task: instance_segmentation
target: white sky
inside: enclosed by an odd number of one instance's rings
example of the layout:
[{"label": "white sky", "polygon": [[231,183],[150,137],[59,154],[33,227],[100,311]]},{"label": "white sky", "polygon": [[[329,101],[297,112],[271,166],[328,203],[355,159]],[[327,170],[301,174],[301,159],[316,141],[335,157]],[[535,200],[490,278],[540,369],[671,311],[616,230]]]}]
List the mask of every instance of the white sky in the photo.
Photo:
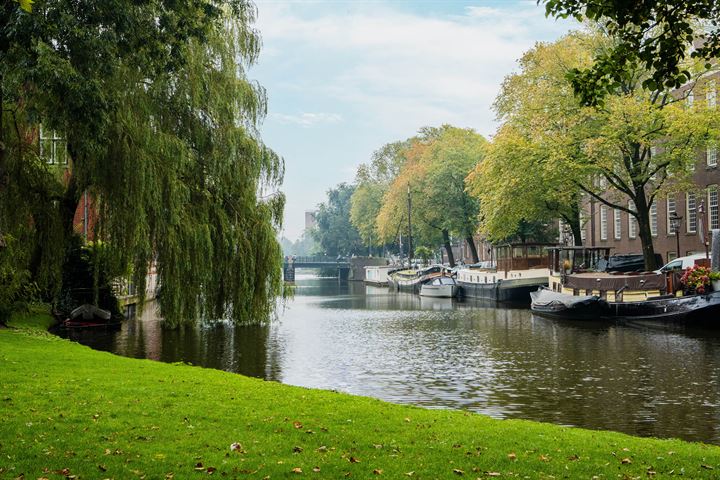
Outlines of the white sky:
[{"label": "white sky", "polygon": [[424,126],[437,126],[447,123],[460,127],[469,127],[488,137],[497,128],[491,106],[504,77],[516,69],[516,60],[537,41],[553,41],[578,24],[545,18],[544,9],[533,0],[420,1],[398,0],[256,0],[259,13],[257,25],[264,41],[260,61],[248,74],[267,89],[269,100],[268,115],[261,129],[265,143],[285,159],[286,173],[283,189],[287,198],[283,236],[295,240],[304,230],[304,211],[313,209],[326,198],[326,191],[340,182],[352,182],[358,165],[369,160],[372,152],[389,142],[408,138]]}]

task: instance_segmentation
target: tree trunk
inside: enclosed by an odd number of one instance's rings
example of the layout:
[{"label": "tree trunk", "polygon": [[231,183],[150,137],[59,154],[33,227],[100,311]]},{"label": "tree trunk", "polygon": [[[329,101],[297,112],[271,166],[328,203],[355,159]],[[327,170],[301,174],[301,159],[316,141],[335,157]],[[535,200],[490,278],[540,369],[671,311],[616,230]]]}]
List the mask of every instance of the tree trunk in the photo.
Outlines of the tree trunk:
[{"label": "tree trunk", "polygon": [[472,235],[468,235],[466,238],[466,242],[467,242],[470,249],[471,255],[474,264],[479,262],[479,258],[476,246]]},{"label": "tree trunk", "polygon": [[572,233],[575,246],[583,246],[582,235],[580,220],[580,202],[578,197],[576,200],[574,195],[574,199],[570,208],[570,213],[569,218],[564,218],[570,227]]},{"label": "tree trunk", "polygon": [[444,229],[442,230],[443,240],[443,244],[446,250],[450,267],[455,267],[455,261],[450,242],[449,234],[448,230]]},{"label": "tree trunk", "polygon": [[641,242],[643,257],[646,271],[651,271],[656,270],[659,266],[656,262],[652,236],[650,226],[650,208],[647,202],[644,191],[639,191],[634,200],[637,212],[638,232]]}]

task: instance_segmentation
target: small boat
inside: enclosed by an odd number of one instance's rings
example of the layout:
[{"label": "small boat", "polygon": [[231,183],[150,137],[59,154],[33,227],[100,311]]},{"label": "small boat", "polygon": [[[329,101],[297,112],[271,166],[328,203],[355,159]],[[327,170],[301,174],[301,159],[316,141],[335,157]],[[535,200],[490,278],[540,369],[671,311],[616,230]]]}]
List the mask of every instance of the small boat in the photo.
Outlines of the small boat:
[{"label": "small boat", "polygon": [[420,296],[429,297],[452,298],[456,296],[458,292],[458,287],[455,279],[445,276],[441,276],[422,284],[420,290]]},{"label": "small boat", "polygon": [[121,326],[121,317],[114,317],[111,312],[90,304],[84,304],[71,311],[68,317],[61,322],[61,325],[66,328],[76,329],[81,328],[115,328]]}]

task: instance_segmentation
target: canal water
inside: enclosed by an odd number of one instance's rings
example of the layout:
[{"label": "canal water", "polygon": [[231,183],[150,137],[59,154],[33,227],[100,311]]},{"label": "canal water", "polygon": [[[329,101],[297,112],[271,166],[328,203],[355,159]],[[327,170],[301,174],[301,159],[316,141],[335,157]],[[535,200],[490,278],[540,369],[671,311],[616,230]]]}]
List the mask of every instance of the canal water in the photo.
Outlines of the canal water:
[{"label": "canal water", "polygon": [[138,318],[127,321],[119,332],[71,332],[64,335],[92,347],[126,356],[169,362],[181,361],[294,385],[334,390],[431,408],[463,409],[499,418],[520,418],[595,429],[614,430],[642,436],[671,437],[720,444],[720,331],[672,331],[644,326],[621,326],[604,323],[557,322],[533,316],[528,309],[494,308],[468,301],[422,298],[352,282],[339,283],[337,279],[298,275],[295,297],[280,309],[278,319],[267,326],[240,327],[224,326],[190,328],[179,331],[162,331],[152,303]]}]

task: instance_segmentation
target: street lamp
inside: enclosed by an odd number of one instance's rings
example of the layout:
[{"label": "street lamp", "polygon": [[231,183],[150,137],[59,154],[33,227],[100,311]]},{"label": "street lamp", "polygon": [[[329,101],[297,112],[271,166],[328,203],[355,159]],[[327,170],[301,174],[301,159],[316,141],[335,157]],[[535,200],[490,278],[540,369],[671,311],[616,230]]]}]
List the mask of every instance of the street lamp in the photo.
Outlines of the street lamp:
[{"label": "street lamp", "polygon": [[671,224],[671,228],[676,237],[676,243],[677,247],[676,254],[676,258],[680,258],[680,241],[679,237],[680,227],[680,223],[682,219],[682,216],[678,216],[676,212],[672,212],[669,217],[669,220]]}]

